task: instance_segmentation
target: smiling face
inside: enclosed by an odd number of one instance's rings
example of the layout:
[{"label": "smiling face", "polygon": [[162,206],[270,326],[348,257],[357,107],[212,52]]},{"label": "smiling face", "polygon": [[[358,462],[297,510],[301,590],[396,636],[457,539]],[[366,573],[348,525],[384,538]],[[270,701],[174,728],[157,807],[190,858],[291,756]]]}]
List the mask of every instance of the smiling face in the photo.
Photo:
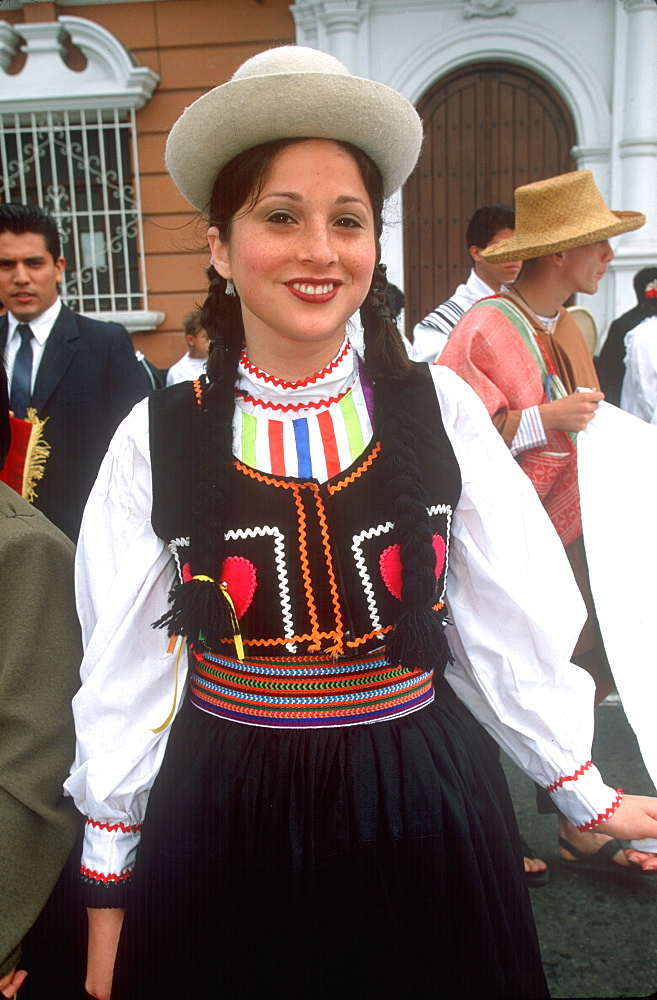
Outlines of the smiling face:
[{"label": "smiling face", "polygon": [[614,254],[608,241],[606,240],[563,251],[562,273],[564,280],[568,282],[574,292],[593,294],[597,291],[599,282],[606,272],[608,263],[613,259]]},{"label": "smiling face", "polygon": [[56,302],[58,294],[57,286],[63,277],[65,262],[63,257],[54,259],[48,250],[43,235],[36,233],[15,234],[7,231],[0,233],[0,300],[19,322],[30,323]]},{"label": "smiling face", "polygon": [[346,322],[367,296],[376,260],[375,226],[371,202],[356,162],[346,150],[329,140],[308,140],[286,147],[278,154],[254,204],[234,217],[226,243],[222,242],[215,226],[208,231],[213,266],[225,278],[231,278],[240,297],[249,359],[257,366],[275,375],[296,359],[303,368],[304,360],[321,367],[333,358],[344,338]]}]

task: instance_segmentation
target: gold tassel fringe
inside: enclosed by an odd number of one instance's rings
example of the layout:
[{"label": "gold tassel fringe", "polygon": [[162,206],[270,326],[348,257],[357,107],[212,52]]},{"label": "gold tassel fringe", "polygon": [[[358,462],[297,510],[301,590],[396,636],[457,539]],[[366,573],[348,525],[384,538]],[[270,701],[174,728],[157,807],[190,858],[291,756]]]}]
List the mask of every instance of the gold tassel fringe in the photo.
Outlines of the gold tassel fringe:
[{"label": "gold tassel fringe", "polygon": [[25,419],[32,425],[24,463],[22,486],[22,497],[32,503],[38,495],[35,488],[38,481],[43,478],[46,460],[51,450],[50,444],[43,439],[43,430],[48,417],[43,420],[38,418],[36,409],[28,408]]}]

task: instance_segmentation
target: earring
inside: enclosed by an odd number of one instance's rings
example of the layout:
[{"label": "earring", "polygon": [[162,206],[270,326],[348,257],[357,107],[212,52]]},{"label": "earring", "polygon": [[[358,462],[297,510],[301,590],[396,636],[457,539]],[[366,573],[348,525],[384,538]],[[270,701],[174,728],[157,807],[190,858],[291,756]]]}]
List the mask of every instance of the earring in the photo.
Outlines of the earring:
[{"label": "earring", "polygon": [[232,279],[227,279],[225,294],[232,297],[235,297],[237,293],[236,292],[234,284]]}]

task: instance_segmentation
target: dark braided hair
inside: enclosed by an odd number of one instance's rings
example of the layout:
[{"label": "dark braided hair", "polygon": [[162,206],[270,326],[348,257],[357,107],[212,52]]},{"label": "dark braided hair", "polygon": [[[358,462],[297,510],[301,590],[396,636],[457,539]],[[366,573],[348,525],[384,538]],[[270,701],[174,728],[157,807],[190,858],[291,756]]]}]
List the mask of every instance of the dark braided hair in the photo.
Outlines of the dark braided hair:
[{"label": "dark braided hair", "polygon": [[[444,636],[442,616],[431,610],[436,598],[435,555],[423,483],[412,436],[404,424],[405,402],[429,371],[409,360],[385,293],[387,282],[384,266],[377,262],[368,294],[360,310],[364,333],[365,365],[375,384],[375,429],[382,446],[381,456],[392,491],[395,524],[402,560],[402,613],[388,639],[388,654],[391,661],[406,668],[443,669],[449,654]],[[191,574],[218,580],[224,557],[224,515],[229,499],[229,472],[232,461],[232,426],[235,382],[244,333],[239,297],[226,295],[226,282],[211,265],[208,269],[209,291],[199,316],[210,343],[207,379],[199,412],[198,440],[200,452],[194,502],[194,526],[190,547]],[[284,148],[305,140],[284,138],[243,152],[227,164],[216,179],[209,211],[209,223],[217,227],[221,242],[228,243],[232,220],[255,204],[276,157]],[[230,610],[215,582],[192,580],[173,588],[171,611],[156,625],[168,624],[169,634],[183,634],[196,643],[200,636],[210,648],[231,633]],[[364,152],[350,144],[338,142],[355,160],[372,203],[378,262],[383,221],[383,182],[378,168]]]},{"label": "dark braided hair", "polygon": [[407,669],[419,668],[427,671],[435,667],[441,673],[451,657],[444,631],[444,615],[432,610],[436,600],[436,561],[423,481],[412,433],[406,424],[405,415],[419,383],[427,377],[427,369],[409,362],[384,289],[387,285],[385,266],[379,263],[374,271],[370,292],[360,311],[364,331],[366,367],[375,381],[375,433],[381,444],[381,458],[385,466],[385,480],[389,485],[402,567],[401,614],[387,640],[386,651],[389,662]]}]

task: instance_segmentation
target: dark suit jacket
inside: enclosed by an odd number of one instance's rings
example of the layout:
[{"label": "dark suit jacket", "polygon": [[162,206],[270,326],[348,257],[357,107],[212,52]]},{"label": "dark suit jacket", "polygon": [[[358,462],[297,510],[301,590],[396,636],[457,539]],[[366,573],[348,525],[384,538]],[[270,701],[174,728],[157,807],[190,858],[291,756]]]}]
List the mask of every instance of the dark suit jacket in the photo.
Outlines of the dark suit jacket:
[{"label": "dark suit jacket", "polygon": [[[83,509],[112,435],[120,422],[136,402],[147,394],[148,388],[127,332],[120,325],[93,320],[73,312],[64,305],[48,337],[38,371],[31,403],[41,419],[48,418],[43,435],[52,448],[46,461],[44,477],[37,485],[36,506],[73,540],[77,541]],[[0,318],[0,350],[5,348],[8,324],[7,316]]]}]

